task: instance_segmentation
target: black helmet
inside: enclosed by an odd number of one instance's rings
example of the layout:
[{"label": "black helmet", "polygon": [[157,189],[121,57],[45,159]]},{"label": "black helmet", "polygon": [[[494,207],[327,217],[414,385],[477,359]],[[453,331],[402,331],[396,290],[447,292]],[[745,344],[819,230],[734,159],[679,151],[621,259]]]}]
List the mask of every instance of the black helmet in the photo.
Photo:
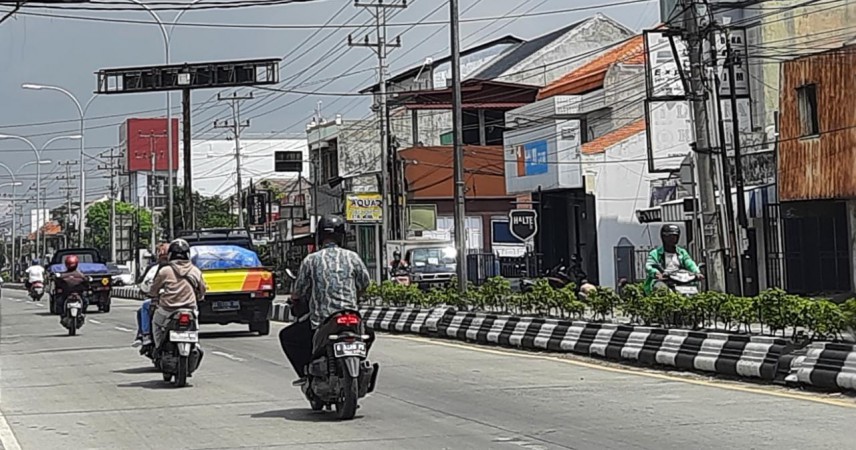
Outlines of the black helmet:
[{"label": "black helmet", "polygon": [[345,221],[342,217],[335,215],[328,215],[321,218],[318,223],[317,231],[322,239],[336,239],[337,241],[346,235],[346,225]]},{"label": "black helmet", "polygon": [[681,234],[680,228],[674,224],[667,224],[663,225],[660,232],[661,236],[665,236],[669,235],[680,236]]},{"label": "black helmet", "polygon": [[189,256],[190,248],[188,242],[183,239],[174,239],[170,244],[168,249],[169,261],[178,260],[189,260]]}]

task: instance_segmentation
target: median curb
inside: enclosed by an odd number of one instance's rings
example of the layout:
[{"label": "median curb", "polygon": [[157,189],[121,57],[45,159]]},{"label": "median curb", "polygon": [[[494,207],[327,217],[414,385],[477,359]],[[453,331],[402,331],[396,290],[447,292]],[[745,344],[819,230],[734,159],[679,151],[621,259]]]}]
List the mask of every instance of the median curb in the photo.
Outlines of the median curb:
[{"label": "median curb", "polygon": [[[626,325],[458,311],[450,307],[424,308],[369,306],[359,308],[367,325],[378,331],[413,334],[525,349],[575,354],[649,366],[671,367],[679,369],[768,382],[785,381],[818,388],[856,391],[856,345],[818,342],[801,349],[789,340],[767,336],[755,336]],[[286,303],[274,302],[271,311],[271,321],[289,322],[294,320]],[[117,297],[142,300],[143,296],[137,287],[115,287],[112,294]]]}]

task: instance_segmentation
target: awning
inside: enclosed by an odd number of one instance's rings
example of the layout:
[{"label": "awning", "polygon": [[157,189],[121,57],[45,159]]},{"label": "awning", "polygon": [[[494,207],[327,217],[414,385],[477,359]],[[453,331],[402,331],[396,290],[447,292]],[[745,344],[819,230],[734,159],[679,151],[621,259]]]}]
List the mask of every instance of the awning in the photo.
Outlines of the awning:
[{"label": "awning", "polygon": [[[694,203],[690,196],[676,200],[665,202],[657,207],[638,210],[636,212],[637,219],[641,223],[668,222],[680,222],[692,220]],[[747,217],[751,219],[762,218],[766,206],[777,201],[777,190],[774,184],[759,186],[744,187],[744,195]],[[733,189],[732,198],[733,205],[737,205],[737,192]]]}]

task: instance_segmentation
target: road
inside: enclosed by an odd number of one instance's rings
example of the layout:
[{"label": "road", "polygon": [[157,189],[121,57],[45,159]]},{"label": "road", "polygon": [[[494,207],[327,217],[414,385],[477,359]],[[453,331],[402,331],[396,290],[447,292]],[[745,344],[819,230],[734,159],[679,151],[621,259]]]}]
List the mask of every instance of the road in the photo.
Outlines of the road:
[{"label": "road", "polygon": [[80,335],[70,338],[44,305],[26,301],[22,292],[4,290],[0,308],[0,406],[7,425],[0,419],[0,434],[6,450],[25,449],[287,449],[291,448],[344,449],[564,449],[851,448],[856,439],[856,404],[849,399],[813,396],[745,384],[711,382],[581,362],[416,338],[381,335],[372,355],[381,365],[378,391],[365,400],[354,422],[334,422],[331,414],[312,413],[298,390],[289,384],[294,378],[281,353],[275,335],[260,337],[243,332],[243,327],[203,326],[203,345],[208,352],[190,387],[177,390],[163,383],[147,362],[130,347],[137,301],[115,300],[111,314],[90,313]]}]

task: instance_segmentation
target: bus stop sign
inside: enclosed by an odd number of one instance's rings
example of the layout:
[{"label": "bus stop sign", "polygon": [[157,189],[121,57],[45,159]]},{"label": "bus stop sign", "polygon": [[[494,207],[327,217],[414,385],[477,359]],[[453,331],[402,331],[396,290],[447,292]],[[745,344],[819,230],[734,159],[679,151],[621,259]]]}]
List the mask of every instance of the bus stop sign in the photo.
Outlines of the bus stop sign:
[{"label": "bus stop sign", "polygon": [[538,231],[537,218],[537,211],[533,209],[518,209],[509,211],[510,228],[509,228],[512,235],[524,242],[528,241],[534,238]]}]

